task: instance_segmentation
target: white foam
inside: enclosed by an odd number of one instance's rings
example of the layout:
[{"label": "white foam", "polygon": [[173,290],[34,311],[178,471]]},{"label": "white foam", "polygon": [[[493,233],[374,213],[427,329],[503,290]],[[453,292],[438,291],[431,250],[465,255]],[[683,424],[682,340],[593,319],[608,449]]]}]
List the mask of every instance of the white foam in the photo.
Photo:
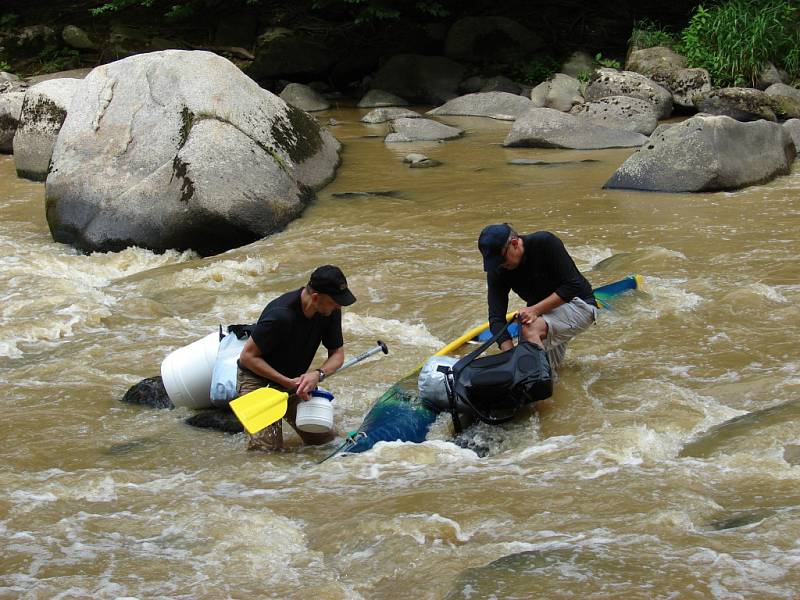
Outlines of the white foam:
[{"label": "white foam", "polygon": [[385,319],[378,317],[357,314],[353,311],[347,311],[343,312],[342,324],[343,332],[354,336],[373,337],[387,341],[393,341],[400,344],[433,348],[438,348],[444,345],[442,341],[431,334],[424,323],[412,323],[395,319]]}]

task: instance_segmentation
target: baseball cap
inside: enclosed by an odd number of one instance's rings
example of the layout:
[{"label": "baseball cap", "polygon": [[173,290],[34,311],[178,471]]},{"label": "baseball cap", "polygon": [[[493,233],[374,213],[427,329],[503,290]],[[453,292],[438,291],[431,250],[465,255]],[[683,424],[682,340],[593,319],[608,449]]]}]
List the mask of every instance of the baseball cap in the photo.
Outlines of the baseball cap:
[{"label": "baseball cap", "polygon": [[328,295],[338,304],[342,306],[348,306],[356,302],[356,298],[350,291],[345,277],[343,273],[338,267],[331,265],[323,265],[313,271],[309,280],[309,285],[314,291]]},{"label": "baseball cap", "polygon": [[483,257],[484,265],[484,271],[488,272],[497,270],[504,261],[502,254],[512,232],[511,226],[507,223],[488,225],[481,231],[478,242],[479,249]]}]

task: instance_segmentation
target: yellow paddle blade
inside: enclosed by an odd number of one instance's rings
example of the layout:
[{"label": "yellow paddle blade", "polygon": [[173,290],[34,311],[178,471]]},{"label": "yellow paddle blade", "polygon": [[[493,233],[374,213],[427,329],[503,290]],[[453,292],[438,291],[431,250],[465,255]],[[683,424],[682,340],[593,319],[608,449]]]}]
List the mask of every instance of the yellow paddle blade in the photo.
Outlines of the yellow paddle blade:
[{"label": "yellow paddle blade", "polygon": [[230,402],[230,407],[244,427],[250,434],[254,434],[282,418],[286,413],[288,405],[288,393],[265,387],[246,394]]}]

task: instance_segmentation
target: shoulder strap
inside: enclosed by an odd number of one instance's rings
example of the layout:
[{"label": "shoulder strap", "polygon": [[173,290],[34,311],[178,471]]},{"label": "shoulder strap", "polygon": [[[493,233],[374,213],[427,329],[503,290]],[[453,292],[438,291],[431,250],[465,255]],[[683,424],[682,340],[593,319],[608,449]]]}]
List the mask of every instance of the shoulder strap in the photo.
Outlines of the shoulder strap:
[{"label": "shoulder strap", "polygon": [[507,331],[514,319],[510,321],[506,322],[505,326],[478,348],[469,354],[461,358],[452,368],[453,373],[457,374],[477,358],[493,344]]}]

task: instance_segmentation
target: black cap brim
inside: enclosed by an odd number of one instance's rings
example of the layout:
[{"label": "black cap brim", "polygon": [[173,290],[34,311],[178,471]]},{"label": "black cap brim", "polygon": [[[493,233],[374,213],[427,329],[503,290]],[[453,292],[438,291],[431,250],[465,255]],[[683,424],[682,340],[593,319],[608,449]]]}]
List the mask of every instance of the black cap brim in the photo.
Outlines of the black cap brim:
[{"label": "black cap brim", "polygon": [[356,302],[356,298],[349,289],[347,289],[335,294],[328,294],[334,302],[342,306],[347,306],[351,305]]},{"label": "black cap brim", "polygon": [[492,272],[497,271],[503,262],[503,257],[500,255],[491,255],[483,257],[484,272]]}]

